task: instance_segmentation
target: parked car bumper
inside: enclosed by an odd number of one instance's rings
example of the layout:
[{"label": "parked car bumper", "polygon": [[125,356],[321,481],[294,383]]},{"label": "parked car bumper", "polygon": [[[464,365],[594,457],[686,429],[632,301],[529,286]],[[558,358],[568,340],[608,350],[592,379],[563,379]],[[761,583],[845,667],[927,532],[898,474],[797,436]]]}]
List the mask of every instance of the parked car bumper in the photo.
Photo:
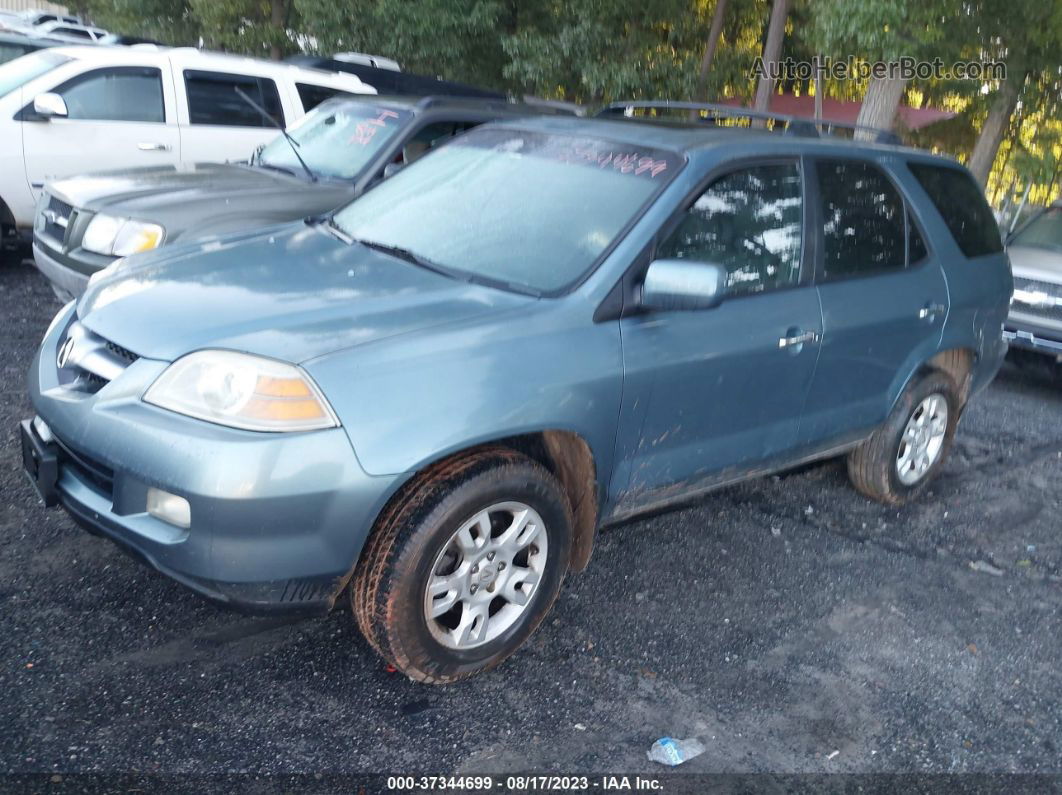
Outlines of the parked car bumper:
[{"label": "parked car bumper", "polygon": [[40,239],[35,236],[32,247],[34,262],[37,268],[49,282],[57,296],[62,300],[80,297],[85,291],[92,273],[104,269],[111,261],[100,263],[72,263],[70,257],[62,257],[46,247]]},{"label": "parked car bumper", "polygon": [[1062,321],[1057,323],[1023,313],[1012,311],[1005,324],[1003,335],[1011,348],[1062,358]]},{"label": "parked car bumper", "polygon": [[[60,323],[46,337],[30,372],[30,395],[40,420],[22,425],[24,466],[46,499],[62,505],[82,527],[114,541],[137,558],[210,599],[246,612],[316,614],[329,610],[342,589],[379,511],[401,480],[399,476],[375,477],[363,473],[343,428],[301,433],[260,433],[231,429],[178,415],[143,403],[139,397],[168,364],[140,358],[95,394],[80,393],[60,384],[55,362],[57,342],[66,324]],[[181,527],[147,513],[147,489],[154,487],[188,500],[191,526]]]}]

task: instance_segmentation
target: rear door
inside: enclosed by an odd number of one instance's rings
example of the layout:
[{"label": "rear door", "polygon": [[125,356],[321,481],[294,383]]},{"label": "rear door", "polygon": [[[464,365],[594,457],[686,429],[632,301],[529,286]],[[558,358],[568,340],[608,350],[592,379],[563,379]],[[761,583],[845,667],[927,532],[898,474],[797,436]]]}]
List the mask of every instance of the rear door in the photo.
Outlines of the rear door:
[{"label": "rear door", "polygon": [[927,248],[922,230],[892,178],[876,163],[858,159],[818,159],[811,170],[815,178],[820,235],[816,280],[823,313],[823,336],[818,366],[801,429],[801,443],[815,447],[855,439],[883,421],[891,409],[892,397],[918,363],[932,356],[938,349],[949,302],[947,287],[937,254]]},{"label": "rear door", "polygon": [[33,112],[32,97],[22,111],[26,177],[36,198],[45,180],[94,171],[176,163],[180,156],[180,139],[169,76],[158,66],[117,66],[91,69],[67,80],[49,90],[62,96],[68,108],[68,118],[39,119]]},{"label": "rear door", "polygon": [[821,330],[818,298],[805,263],[804,185],[798,158],[741,165],[711,180],[685,211],[673,231],[664,232],[654,257],[714,262],[728,271],[727,295],[720,306],[704,310],[642,313],[620,320],[624,362],[624,382],[613,490],[620,498],[620,514],[671,495],[677,496],[786,457],[794,447],[805,397],[814,372]]},{"label": "rear door", "polygon": [[218,162],[249,159],[256,148],[270,141],[279,134],[276,126],[243,99],[237,89],[249,97],[281,126],[286,126],[301,113],[286,113],[276,81],[266,77],[205,69],[181,68],[175,75],[181,113],[181,131],[183,158],[186,162]]}]

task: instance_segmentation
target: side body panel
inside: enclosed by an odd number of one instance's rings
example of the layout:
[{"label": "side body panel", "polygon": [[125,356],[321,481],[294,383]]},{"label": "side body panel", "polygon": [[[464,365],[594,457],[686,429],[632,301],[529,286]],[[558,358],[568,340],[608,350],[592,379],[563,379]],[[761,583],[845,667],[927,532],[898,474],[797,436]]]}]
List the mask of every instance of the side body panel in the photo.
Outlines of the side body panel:
[{"label": "side body panel", "polygon": [[[949,292],[950,310],[942,332],[940,350],[965,349],[974,354],[971,392],[975,393],[991,382],[1002,363],[1008,346],[1001,336],[1013,291],[1013,279],[1009,259],[1005,252],[972,258],[965,257],[929,197],[911,172],[904,167],[897,169],[897,175],[911,196],[915,197],[922,221],[938,254]],[[893,395],[897,397],[904,384],[896,384]]]},{"label": "side body panel", "polygon": [[[823,283],[818,286],[823,314],[823,340],[816,377],[810,392],[800,435],[800,445],[813,447],[846,441],[869,433],[884,421],[903,386],[920,365],[938,352],[949,303],[947,286],[933,241],[926,241],[930,253],[921,261],[906,268]],[[912,203],[908,188],[898,179],[896,162],[891,158],[866,158],[880,167],[902,193],[908,212],[920,217],[922,208]]]}]

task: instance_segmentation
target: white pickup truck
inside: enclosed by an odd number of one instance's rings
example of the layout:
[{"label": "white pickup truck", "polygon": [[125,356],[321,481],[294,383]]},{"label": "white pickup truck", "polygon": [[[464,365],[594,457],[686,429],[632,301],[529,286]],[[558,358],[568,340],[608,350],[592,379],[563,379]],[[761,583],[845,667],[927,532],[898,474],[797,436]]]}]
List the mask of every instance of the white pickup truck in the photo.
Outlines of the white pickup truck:
[{"label": "white pickup truck", "polygon": [[277,128],[237,94],[238,88],[285,127],[324,100],[339,93],[374,94],[376,90],[352,75],[190,49],[148,49],[117,47],[74,46],[43,49],[0,65],[0,255],[20,238],[30,238],[36,201],[47,179],[110,169],[248,158],[255,148],[277,136]]}]

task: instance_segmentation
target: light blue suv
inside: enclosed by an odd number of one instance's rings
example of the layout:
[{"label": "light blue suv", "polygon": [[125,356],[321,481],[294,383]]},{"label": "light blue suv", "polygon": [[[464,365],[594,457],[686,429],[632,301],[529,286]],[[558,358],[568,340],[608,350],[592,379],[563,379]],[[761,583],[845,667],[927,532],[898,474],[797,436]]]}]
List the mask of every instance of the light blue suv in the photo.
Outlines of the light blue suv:
[{"label": "light blue suv", "polygon": [[1001,335],[1013,283],[996,224],[969,173],[953,162],[905,148],[737,128],[543,117],[484,126],[427,156],[331,216],[154,252],[111,266],[53,320],[28,378],[37,417],[22,424],[24,464],[47,503],[60,503],[84,528],[117,541],[155,568],[214,600],[250,611],[324,613],[346,591],[368,642],[401,671],[425,682],[450,682],[499,664],[527,638],[547,613],[567,572],[587,566],[598,527],[698,496],[709,489],[818,458],[845,454],[857,489],[893,505],[916,495],[942,465],[966,401],[993,378],[1006,350]]}]

